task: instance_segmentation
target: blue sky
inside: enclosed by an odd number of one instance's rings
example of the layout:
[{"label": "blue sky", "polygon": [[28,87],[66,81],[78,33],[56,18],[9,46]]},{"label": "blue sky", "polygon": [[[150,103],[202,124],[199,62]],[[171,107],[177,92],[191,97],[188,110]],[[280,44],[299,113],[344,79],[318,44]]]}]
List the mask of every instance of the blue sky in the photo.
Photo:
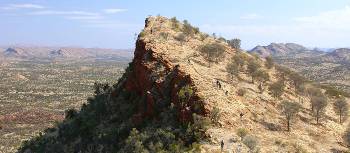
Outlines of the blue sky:
[{"label": "blue sky", "polygon": [[266,45],[272,42],[292,42],[299,43],[308,47],[322,47],[326,48],[341,47],[350,47],[350,0],[258,0],[179,0],[175,1],[155,0],[140,1],[132,0],[33,0],[0,0],[0,45],[26,44],[31,45],[60,46],[96,47],[107,48],[134,48],[134,34],[139,32],[143,28],[144,20],[148,15],[161,15],[169,17],[175,16],[181,20],[187,19],[194,25],[199,27],[204,32],[215,33],[228,39],[237,37],[241,39],[243,48],[250,49],[257,45]]}]

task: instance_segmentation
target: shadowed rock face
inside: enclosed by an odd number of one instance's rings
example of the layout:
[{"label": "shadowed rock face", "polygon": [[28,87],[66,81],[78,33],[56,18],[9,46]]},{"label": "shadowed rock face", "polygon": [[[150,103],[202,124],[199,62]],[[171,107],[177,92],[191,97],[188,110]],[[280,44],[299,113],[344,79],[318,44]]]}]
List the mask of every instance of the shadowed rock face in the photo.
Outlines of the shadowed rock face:
[{"label": "shadowed rock face", "polygon": [[[139,109],[139,113],[134,115],[134,120],[138,122],[142,120],[142,118],[146,117],[150,117],[154,115],[155,111],[157,111],[155,106],[160,106],[165,105],[172,103],[177,106],[179,113],[179,120],[183,122],[187,122],[191,121],[192,115],[194,113],[204,115],[208,112],[203,108],[203,102],[196,93],[196,90],[190,75],[178,69],[178,65],[172,63],[165,57],[154,51],[150,48],[145,47],[147,44],[140,38],[136,43],[136,47],[133,60],[131,64],[132,70],[127,76],[125,82],[125,89],[131,92],[136,92],[140,96],[146,96],[146,102],[145,100],[146,107],[143,107],[144,104],[140,104]],[[190,100],[188,100],[184,107],[180,107],[180,101],[178,97],[178,93],[181,88],[186,85],[189,85],[193,87],[194,93]],[[148,24],[146,19],[146,29]]]}]

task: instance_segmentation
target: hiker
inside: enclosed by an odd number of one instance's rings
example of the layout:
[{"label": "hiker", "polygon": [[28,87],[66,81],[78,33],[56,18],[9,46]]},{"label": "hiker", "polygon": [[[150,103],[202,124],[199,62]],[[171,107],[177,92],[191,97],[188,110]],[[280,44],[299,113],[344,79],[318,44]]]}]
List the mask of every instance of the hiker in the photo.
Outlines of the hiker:
[{"label": "hiker", "polygon": [[224,145],[224,141],[222,139],[221,144],[221,152],[223,152]]},{"label": "hiker", "polygon": [[216,83],[219,89],[221,89],[221,84],[219,80],[217,80]]},{"label": "hiker", "polygon": [[241,121],[242,119],[242,118],[244,115],[241,111],[240,116]]}]

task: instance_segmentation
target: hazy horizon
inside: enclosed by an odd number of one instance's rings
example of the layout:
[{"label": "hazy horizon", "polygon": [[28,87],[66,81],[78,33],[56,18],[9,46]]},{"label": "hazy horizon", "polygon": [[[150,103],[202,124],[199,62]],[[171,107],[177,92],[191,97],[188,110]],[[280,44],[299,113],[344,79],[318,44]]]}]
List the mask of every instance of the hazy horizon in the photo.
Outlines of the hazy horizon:
[{"label": "hazy horizon", "polygon": [[346,25],[350,22],[350,0],[333,1],[327,0],[323,1],[311,0],[306,2],[301,0],[277,2],[272,0],[262,1],[255,0],[247,1],[233,1],[225,0],[212,2],[208,0],[202,1],[187,1],[167,2],[154,0],[148,1],[122,1],[101,3],[97,0],[81,1],[83,0],[72,1],[16,0],[2,0],[0,4],[0,17],[2,18],[0,44],[2,46],[17,44],[27,44],[39,46],[71,46],[89,48],[133,49],[135,42],[135,36],[143,27],[145,18],[149,15],[160,15],[168,17],[176,16],[180,20],[188,20],[192,25],[197,26],[204,32],[214,33],[227,39],[238,38],[242,39],[242,48],[251,49],[258,45],[267,45],[273,42],[280,43],[297,43],[310,48],[316,47],[321,48],[333,48],[350,47],[346,34],[350,32],[350,27]]}]

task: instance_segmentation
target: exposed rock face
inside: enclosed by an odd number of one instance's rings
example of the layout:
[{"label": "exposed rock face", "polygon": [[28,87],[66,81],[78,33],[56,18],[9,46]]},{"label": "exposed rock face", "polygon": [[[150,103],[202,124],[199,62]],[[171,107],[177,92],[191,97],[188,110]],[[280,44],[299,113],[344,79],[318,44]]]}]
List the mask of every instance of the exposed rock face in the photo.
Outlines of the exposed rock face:
[{"label": "exposed rock face", "polygon": [[[140,104],[139,113],[134,116],[135,121],[139,121],[146,117],[152,117],[157,110],[155,110],[157,105],[164,105],[171,103],[179,107],[179,120],[185,122],[191,121],[192,115],[194,113],[205,115],[208,111],[204,109],[203,102],[196,93],[196,89],[193,83],[191,76],[180,70],[178,65],[172,63],[164,56],[158,52],[154,51],[151,47],[147,46],[147,43],[140,39],[136,43],[136,47],[133,60],[131,64],[132,70],[129,72],[125,81],[125,89],[131,92],[136,92],[137,95],[141,96],[145,96],[146,100],[145,102],[146,108],[144,104]],[[190,85],[194,89],[194,93],[184,106],[180,106],[181,105],[178,95],[179,90],[186,85]],[[146,20],[146,29],[148,24]]]}]

